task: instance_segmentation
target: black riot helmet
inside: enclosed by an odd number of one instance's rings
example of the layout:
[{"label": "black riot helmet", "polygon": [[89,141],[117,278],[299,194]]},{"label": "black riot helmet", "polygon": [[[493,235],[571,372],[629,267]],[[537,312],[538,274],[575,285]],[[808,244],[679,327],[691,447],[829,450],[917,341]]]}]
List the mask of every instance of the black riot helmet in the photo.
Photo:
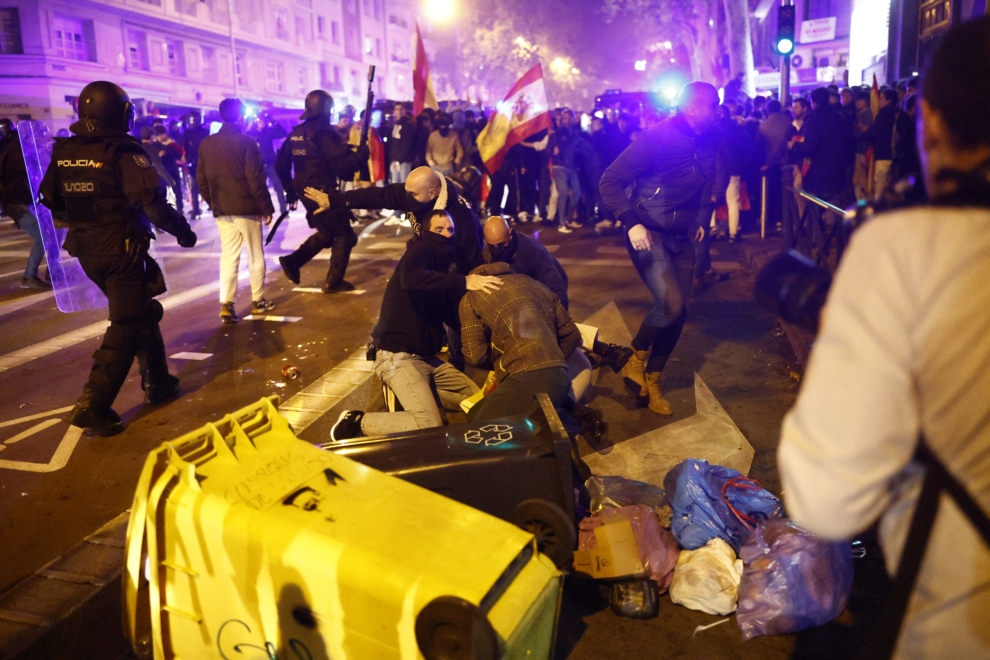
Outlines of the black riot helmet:
[{"label": "black riot helmet", "polygon": [[73,128],[73,132],[78,132],[75,127],[84,123],[91,133],[94,129],[93,120],[100,121],[107,129],[126,132],[132,128],[135,114],[135,109],[126,92],[120,86],[108,81],[95,81],[84,87],[78,99],[78,112],[80,120]]},{"label": "black riot helmet", "polygon": [[312,90],[307,96],[305,100],[305,111],[300,117],[301,120],[306,120],[324,115],[329,117],[332,111],[334,103],[332,96],[324,90]]},{"label": "black riot helmet", "polygon": [[14,130],[14,124],[10,119],[6,118],[0,118],[0,138],[6,137],[11,134]]}]

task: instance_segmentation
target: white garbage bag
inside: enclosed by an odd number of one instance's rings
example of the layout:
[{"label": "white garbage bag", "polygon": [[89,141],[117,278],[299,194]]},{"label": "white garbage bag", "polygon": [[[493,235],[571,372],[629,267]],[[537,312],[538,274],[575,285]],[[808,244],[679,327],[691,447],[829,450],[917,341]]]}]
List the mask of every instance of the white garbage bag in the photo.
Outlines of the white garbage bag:
[{"label": "white garbage bag", "polygon": [[677,561],[670,590],[670,596],[673,603],[714,615],[728,615],[736,610],[738,590],[743,571],[743,561],[736,558],[735,551],[722,539],[717,537],[710,540],[705,546],[692,551],[682,550]]}]

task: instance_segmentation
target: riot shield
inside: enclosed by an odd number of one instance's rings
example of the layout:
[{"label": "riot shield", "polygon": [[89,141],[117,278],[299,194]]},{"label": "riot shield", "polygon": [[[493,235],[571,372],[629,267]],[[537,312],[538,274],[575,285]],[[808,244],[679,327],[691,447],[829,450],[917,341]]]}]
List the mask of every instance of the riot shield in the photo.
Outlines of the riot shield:
[{"label": "riot shield", "polygon": [[[70,255],[61,248],[69,229],[56,226],[50,210],[38,201],[40,185],[50,162],[55,137],[68,136],[71,119],[37,121],[19,121],[17,126],[33,202],[31,209],[38,220],[46,255],[49,275],[54,291],[57,305],[60,311],[68,313],[106,307],[109,303],[102,291],[87,277],[77,259]],[[165,276],[164,261],[157,255],[153,242],[148,254],[157,261]]]}]

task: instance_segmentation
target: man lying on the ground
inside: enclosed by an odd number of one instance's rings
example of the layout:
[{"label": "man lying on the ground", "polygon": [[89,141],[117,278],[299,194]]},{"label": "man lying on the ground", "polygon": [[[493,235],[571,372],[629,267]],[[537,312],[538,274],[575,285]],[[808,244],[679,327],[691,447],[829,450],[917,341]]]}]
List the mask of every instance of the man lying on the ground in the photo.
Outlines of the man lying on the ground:
[{"label": "man lying on the ground", "polygon": [[436,401],[437,396],[446,410],[459,411],[459,403],[479,390],[474,382],[454,367],[436,357],[442,347],[445,323],[456,325],[457,304],[465,291],[494,292],[502,282],[501,278],[479,274],[463,275],[449,271],[456,257],[455,228],[451,218],[444,210],[434,210],[427,215],[407,247],[386,287],[379,320],[372,334],[376,349],[375,374],[392,390],[404,411],[389,413],[366,413],[354,410],[344,411],[331,431],[331,438],[336,441],[364,436],[376,436],[438,426],[443,423]]},{"label": "man lying on the ground", "polygon": [[468,292],[461,300],[459,310],[461,325],[462,349],[468,362],[475,365],[493,365],[496,376],[497,389],[472,408],[469,414],[469,421],[494,419],[516,414],[532,414],[538,406],[534,394],[546,393],[556,408],[565,404],[571,387],[567,372],[567,360],[581,344],[581,335],[557,296],[546,287],[528,276],[515,273],[503,261],[477,267],[470,275],[500,278],[501,287],[492,291],[477,290]]},{"label": "man lying on the ground", "polygon": [[452,219],[456,232],[457,253],[454,260],[461,273],[465,275],[482,263],[482,237],[479,221],[471,207],[460,197],[454,184],[430,168],[425,166],[417,168],[411,172],[405,182],[379,187],[370,187],[344,192],[328,194],[312,188],[305,189],[305,196],[320,205],[319,214],[327,209],[401,209],[407,216],[411,213],[413,222],[423,224],[427,215],[436,210],[445,210]]}]

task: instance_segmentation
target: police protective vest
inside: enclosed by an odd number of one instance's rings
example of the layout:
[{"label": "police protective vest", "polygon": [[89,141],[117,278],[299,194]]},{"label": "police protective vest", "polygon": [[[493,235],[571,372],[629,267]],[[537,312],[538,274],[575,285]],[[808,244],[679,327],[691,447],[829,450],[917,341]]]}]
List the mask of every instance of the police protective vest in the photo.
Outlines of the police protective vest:
[{"label": "police protective vest", "polygon": [[293,174],[292,183],[294,191],[299,195],[307,187],[314,187],[328,192],[337,190],[337,178],[329,166],[330,158],[328,154],[324,154],[320,144],[328,138],[336,142],[341,140],[327,117],[318,117],[304,122],[293,129],[287,139],[289,154],[293,164]]},{"label": "police protective vest", "polygon": [[135,144],[131,138],[72,138],[56,138],[51,161],[57,168],[57,185],[66,205],[65,221],[72,225],[91,223],[107,224],[135,222],[139,220],[139,211],[129,208],[120,183],[116,163],[116,152],[120,146]]}]

